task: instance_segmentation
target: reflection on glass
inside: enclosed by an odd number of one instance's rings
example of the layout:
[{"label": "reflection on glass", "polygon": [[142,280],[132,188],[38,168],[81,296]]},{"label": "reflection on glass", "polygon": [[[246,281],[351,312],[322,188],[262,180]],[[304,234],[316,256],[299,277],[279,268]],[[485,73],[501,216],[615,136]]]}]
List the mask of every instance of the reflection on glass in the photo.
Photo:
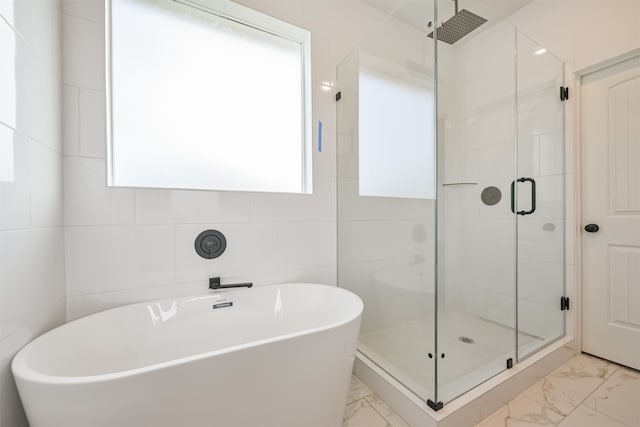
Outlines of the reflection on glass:
[{"label": "reflection on glass", "polygon": [[433,133],[434,99],[432,77],[413,73],[407,68],[396,65],[377,58],[361,54],[360,59],[359,86],[359,193],[363,196],[396,197],[431,199],[435,198]]},{"label": "reflection on glass", "polygon": [[[0,19],[0,109],[0,182],[15,182],[15,160],[13,131],[7,126],[16,127],[16,90],[17,86],[16,75],[16,45],[15,32],[10,28],[8,24]],[[13,2],[7,2],[6,16],[13,16],[12,10]]]},{"label": "reflection on glass", "polygon": [[[0,18],[0,51],[2,54],[0,57],[0,122],[12,127],[16,129],[16,92],[18,84],[16,77],[17,58],[16,53],[16,34],[10,26]],[[3,6],[6,2],[9,8],[13,6],[11,1],[3,2]],[[11,16],[7,14],[4,16]]]},{"label": "reflection on glass", "polygon": [[0,123],[0,182],[13,182],[15,179],[15,170],[14,148],[13,131]]}]

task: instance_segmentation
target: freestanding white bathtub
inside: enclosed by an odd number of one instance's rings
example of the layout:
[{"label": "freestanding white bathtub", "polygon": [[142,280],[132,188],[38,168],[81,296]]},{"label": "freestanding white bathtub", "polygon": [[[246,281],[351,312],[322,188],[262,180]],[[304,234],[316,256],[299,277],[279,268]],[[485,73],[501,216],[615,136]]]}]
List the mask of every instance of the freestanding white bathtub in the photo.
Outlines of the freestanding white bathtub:
[{"label": "freestanding white bathtub", "polygon": [[208,295],[130,305],[94,314],[59,327],[34,340],[22,349],[13,360],[12,369],[31,427],[142,427],[151,426],[192,427],[219,426],[273,427],[340,426],[354,359],[363,303],[356,295],[337,287],[299,283],[223,291]]}]

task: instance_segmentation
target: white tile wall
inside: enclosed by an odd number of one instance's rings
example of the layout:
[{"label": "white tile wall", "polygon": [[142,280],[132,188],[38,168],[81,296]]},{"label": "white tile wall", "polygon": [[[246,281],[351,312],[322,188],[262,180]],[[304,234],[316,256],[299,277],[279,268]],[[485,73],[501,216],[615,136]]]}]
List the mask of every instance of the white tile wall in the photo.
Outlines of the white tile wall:
[{"label": "white tile wall", "polygon": [[280,270],[284,271],[336,265],[336,237],[335,224],[331,222],[308,222],[300,223],[288,222],[278,224],[278,245],[282,248],[279,261]]},{"label": "white tile wall", "polygon": [[[69,15],[64,12],[62,18],[63,84],[71,85],[88,89],[103,90],[105,85],[104,68],[105,64],[104,47],[104,25],[103,21],[98,22],[89,20],[83,17]],[[82,11],[93,16],[93,8],[77,8],[76,12],[80,13]],[[84,3],[93,3],[88,0]]]},{"label": "white tile wall", "polygon": [[64,162],[64,183],[65,187],[64,208],[66,226],[117,224],[134,224],[134,189],[112,188],[106,188],[106,165],[103,159],[76,157],[66,155]]},{"label": "white tile wall", "polygon": [[[50,147],[57,152],[61,152],[61,142],[60,119],[61,115],[60,102],[60,84],[57,70],[51,70],[50,62],[43,58],[43,54],[34,47],[31,40],[27,39],[22,34],[15,33],[15,56],[8,59],[7,70],[13,70],[15,81],[15,99],[7,101],[14,112],[13,122],[9,121],[4,123],[23,132],[31,138]],[[34,34],[35,43],[43,36],[39,34]],[[35,12],[26,7],[27,14]],[[21,19],[17,19],[16,25],[19,25]],[[53,48],[49,44],[47,52]]]},{"label": "white tile wall", "polygon": [[63,152],[68,155],[79,155],[79,88],[72,86],[62,85],[62,92],[63,120],[62,129],[64,137],[63,140]]},{"label": "white tile wall", "polygon": [[50,148],[34,141],[30,141],[30,168],[31,198],[31,225],[38,227],[51,227],[60,226],[63,222],[63,206],[62,202],[63,194],[63,163],[61,157],[61,153],[54,151]]},{"label": "white tile wall", "polygon": [[9,231],[0,233],[0,257],[2,264],[0,271],[0,292],[2,296],[0,304],[2,308],[0,312],[0,339],[4,339],[34,319],[51,304],[59,302],[64,295],[64,267],[63,258],[64,250],[62,230],[58,227],[41,228],[33,227],[28,229]]},{"label": "white tile wall", "polygon": [[136,222],[146,224],[195,223],[251,223],[251,195],[247,193],[231,192],[191,191],[169,190],[137,189],[135,193],[135,214]]},{"label": "white tile wall", "polygon": [[105,92],[83,88],[79,88],[78,110],[79,112],[78,120],[79,126],[79,151],[81,156],[86,157],[91,157],[104,158],[106,153],[106,107]]},{"label": "white tile wall", "polygon": [[314,177],[314,195],[273,194],[267,193],[256,193],[251,196],[252,211],[253,221],[258,222],[306,221],[333,221],[335,217],[335,177],[318,176]]},{"label": "white tile wall", "polygon": [[[64,175],[64,207],[68,307],[70,319],[127,302],[207,291],[209,277],[221,276],[223,281],[250,280],[259,285],[283,281],[314,281],[336,284],[336,145],[335,90],[324,91],[320,82],[335,81],[335,66],[359,40],[383,21],[385,14],[359,1],[313,0],[239,0],[245,5],[312,31],[313,122],[314,126],[313,179],[314,193],[310,195],[113,188],[105,187],[104,50],[103,0],[63,0],[62,17],[63,26]],[[199,232],[209,228],[219,229],[227,236],[227,251],[217,260],[204,260],[194,252],[194,241]],[[318,148],[318,121],[323,121],[322,152]]]},{"label": "white tile wall", "polygon": [[170,225],[158,225],[74,227],[67,227],[65,231],[65,240],[67,257],[67,295],[115,291],[134,288],[172,284],[174,280],[174,227]]},{"label": "white tile wall", "polygon": [[60,2],[56,0],[1,0],[0,5],[0,143],[2,147],[2,166],[13,170],[13,174],[1,173],[5,178],[0,184],[0,427],[13,427],[27,425],[10,370],[11,359],[22,346],[45,331],[64,322],[65,316],[64,240],[63,221],[63,165],[61,129],[61,93]]},{"label": "white tile wall", "polygon": [[104,22],[104,15],[105,11],[104,4],[98,1],[84,0],[64,0],[62,6],[62,12],[67,15],[74,16],[101,24]]},{"label": "white tile wall", "polygon": [[13,171],[13,182],[0,182],[0,197],[2,201],[0,205],[0,230],[5,230],[25,228],[29,227],[30,223],[30,193],[29,170],[29,142],[27,137],[21,133],[0,123],[0,141],[8,146],[12,148],[2,153],[12,153],[14,157],[10,160]]},{"label": "white tile wall", "polygon": [[[206,291],[207,277],[220,276],[224,281],[225,276],[250,276],[277,272],[279,268],[278,223],[260,224],[220,224],[176,225],[176,279],[177,283],[201,281]],[[206,260],[198,256],[194,250],[194,240],[199,233],[207,229],[219,229],[227,238],[227,247],[225,253],[219,258],[212,260]]]}]

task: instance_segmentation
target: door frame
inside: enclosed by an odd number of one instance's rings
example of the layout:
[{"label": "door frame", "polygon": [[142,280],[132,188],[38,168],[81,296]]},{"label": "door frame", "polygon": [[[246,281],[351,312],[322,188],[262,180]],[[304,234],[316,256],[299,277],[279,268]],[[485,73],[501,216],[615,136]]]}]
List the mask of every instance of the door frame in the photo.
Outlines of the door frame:
[{"label": "door frame", "polygon": [[582,352],[582,338],[583,334],[582,321],[584,316],[583,309],[583,240],[582,225],[584,221],[582,198],[584,189],[582,183],[583,168],[582,141],[581,93],[584,77],[598,71],[640,56],[640,48],[638,48],[581,69],[574,73],[575,102],[572,109],[575,119],[575,137],[571,144],[574,149],[573,157],[574,167],[574,201],[573,206],[575,210],[574,244],[575,280],[575,292],[573,296],[574,301],[574,330],[577,352]]}]

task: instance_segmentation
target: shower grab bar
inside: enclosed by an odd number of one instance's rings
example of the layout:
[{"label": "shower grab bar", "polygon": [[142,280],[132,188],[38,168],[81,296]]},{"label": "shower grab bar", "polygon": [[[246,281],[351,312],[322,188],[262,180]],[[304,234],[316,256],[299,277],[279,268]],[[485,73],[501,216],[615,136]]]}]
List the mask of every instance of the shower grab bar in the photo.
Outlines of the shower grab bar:
[{"label": "shower grab bar", "polygon": [[[536,181],[532,178],[526,178],[522,177],[522,178],[517,179],[517,182],[531,182],[531,209],[527,211],[522,210],[517,212],[518,215],[529,215],[534,213],[536,209]],[[516,179],[511,184],[511,209],[512,213],[516,214],[515,207],[515,189]]]}]

